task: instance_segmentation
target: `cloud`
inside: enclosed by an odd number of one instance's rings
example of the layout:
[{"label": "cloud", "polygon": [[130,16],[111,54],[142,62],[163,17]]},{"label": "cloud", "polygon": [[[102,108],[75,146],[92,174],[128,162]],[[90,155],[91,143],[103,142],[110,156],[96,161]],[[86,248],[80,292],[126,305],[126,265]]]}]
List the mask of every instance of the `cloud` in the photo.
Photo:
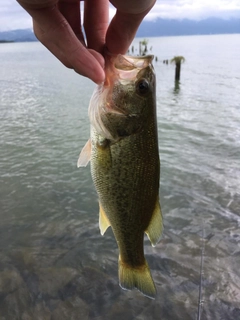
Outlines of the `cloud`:
[{"label": "cloud", "polygon": [[234,18],[240,17],[240,2],[237,0],[188,0],[157,0],[155,7],[151,11],[146,18],[148,20],[152,20],[157,18],[182,19],[186,18],[194,20],[199,20],[204,19],[210,17],[216,17],[225,19]]},{"label": "cloud", "polygon": [[[153,20],[157,18],[182,19],[186,18],[195,20],[199,20],[211,17],[216,17],[226,19],[234,17],[240,19],[240,0],[157,0],[155,5],[145,19],[148,20]],[[25,10],[14,0],[0,0],[0,31],[18,29],[32,28],[32,22],[31,18]],[[110,18],[114,15],[115,11],[114,7],[110,7]]]},{"label": "cloud", "polygon": [[19,29],[31,28],[32,24],[32,20],[28,13],[14,0],[1,0],[0,3],[0,31]]}]

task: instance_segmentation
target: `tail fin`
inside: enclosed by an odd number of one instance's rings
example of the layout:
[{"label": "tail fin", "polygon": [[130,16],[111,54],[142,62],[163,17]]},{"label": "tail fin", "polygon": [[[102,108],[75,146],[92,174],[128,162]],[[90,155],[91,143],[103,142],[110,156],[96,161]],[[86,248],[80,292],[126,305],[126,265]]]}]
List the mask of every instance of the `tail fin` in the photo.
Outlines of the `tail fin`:
[{"label": "tail fin", "polygon": [[121,257],[119,257],[119,283],[121,288],[127,290],[133,290],[131,289],[136,288],[140,291],[146,296],[152,299],[155,299],[156,294],[156,290],[151,274],[149,267],[145,259],[145,264],[139,267],[135,268],[132,267],[121,261]]}]

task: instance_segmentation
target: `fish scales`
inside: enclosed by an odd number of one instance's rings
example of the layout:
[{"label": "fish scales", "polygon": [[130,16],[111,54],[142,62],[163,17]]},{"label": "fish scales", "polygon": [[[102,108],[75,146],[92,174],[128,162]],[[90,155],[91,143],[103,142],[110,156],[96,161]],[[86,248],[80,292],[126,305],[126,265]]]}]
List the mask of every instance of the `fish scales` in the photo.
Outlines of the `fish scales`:
[{"label": "fish scales", "polygon": [[[119,248],[119,276],[120,286],[124,289],[138,288],[142,293],[151,298],[155,297],[156,289],[147,263],[144,256],[143,240],[145,231],[154,246],[157,243],[162,233],[162,218],[159,200],[159,186],[160,166],[156,117],[155,75],[151,64],[152,56],[134,58],[119,55],[106,57],[106,74],[107,78],[104,84],[96,90],[90,103],[89,112],[91,127],[91,138],[87,145],[91,166],[91,174],[99,197],[100,211],[99,224],[102,235],[110,225],[111,226]],[[82,155],[87,153],[81,152],[79,160],[79,164],[85,163]]]},{"label": "fish scales", "polygon": [[[157,169],[159,165],[157,157],[151,157],[152,153],[152,147],[150,143],[147,149],[144,142],[145,138],[143,135],[135,135],[124,139],[118,143],[103,149],[93,144],[92,155],[92,174],[94,183],[98,193],[100,202],[104,211],[109,213],[108,218],[116,238],[121,238],[124,240],[119,243],[121,255],[125,261],[131,261],[132,266],[140,264],[137,261],[131,260],[131,253],[138,243],[137,249],[142,247],[142,238],[138,236],[143,235],[143,231],[147,229],[151,216],[147,215],[146,212],[152,213],[158,196],[158,189],[159,177]],[[100,157],[104,159],[102,163],[98,161]],[[130,254],[122,254],[126,251],[130,251]],[[142,144],[144,151],[138,146]]]}]

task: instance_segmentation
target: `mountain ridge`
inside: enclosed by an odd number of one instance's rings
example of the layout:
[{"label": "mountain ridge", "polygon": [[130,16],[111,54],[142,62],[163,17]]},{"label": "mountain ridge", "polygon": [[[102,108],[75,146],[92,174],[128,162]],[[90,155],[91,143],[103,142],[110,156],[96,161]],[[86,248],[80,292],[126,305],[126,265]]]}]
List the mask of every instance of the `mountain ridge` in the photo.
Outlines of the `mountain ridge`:
[{"label": "mountain ridge", "polygon": [[[144,20],[141,24],[137,32],[136,37],[176,36],[185,35],[197,35],[220,34],[233,34],[240,33],[240,19],[234,18],[227,20],[222,19],[218,18],[209,18],[197,21],[196,20],[186,19],[179,20],[173,19],[166,19],[158,18],[152,21]],[[0,32],[0,42],[17,42],[38,41],[31,29],[15,29],[17,30],[4,31]]]},{"label": "mountain ridge", "polygon": [[0,30],[0,41],[13,42],[27,42],[38,41],[32,30],[33,29],[18,29],[14,30],[4,31],[1,32]]},{"label": "mountain ridge", "polygon": [[240,33],[240,19],[234,18],[227,20],[222,19],[218,18],[209,18],[197,21],[196,20],[184,19],[180,20],[172,19],[166,19],[158,18],[154,21],[143,21],[138,30],[137,35],[139,37],[146,37],[150,35],[153,36],[169,36],[192,35],[197,35],[220,34],[233,34]]}]

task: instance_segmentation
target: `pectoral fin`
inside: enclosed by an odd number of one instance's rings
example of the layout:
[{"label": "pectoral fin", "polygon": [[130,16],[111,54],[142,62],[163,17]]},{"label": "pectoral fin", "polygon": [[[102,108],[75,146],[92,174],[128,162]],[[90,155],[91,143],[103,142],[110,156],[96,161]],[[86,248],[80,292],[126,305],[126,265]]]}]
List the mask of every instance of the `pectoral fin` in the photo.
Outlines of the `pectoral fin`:
[{"label": "pectoral fin", "polygon": [[163,226],[162,215],[159,200],[159,198],[157,198],[154,211],[148,227],[146,231],[145,232],[151,242],[152,246],[156,246],[156,245],[160,239],[163,230]]},{"label": "pectoral fin", "polygon": [[100,203],[99,204],[99,226],[101,235],[104,235],[105,232],[109,226],[111,226],[109,221]]},{"label": "pectoral fin", "polygon": [[89,161],[90,161],[91,155],[91,140],[89,139],[81,151],[77,164],[77,167],[86,167]]}]

